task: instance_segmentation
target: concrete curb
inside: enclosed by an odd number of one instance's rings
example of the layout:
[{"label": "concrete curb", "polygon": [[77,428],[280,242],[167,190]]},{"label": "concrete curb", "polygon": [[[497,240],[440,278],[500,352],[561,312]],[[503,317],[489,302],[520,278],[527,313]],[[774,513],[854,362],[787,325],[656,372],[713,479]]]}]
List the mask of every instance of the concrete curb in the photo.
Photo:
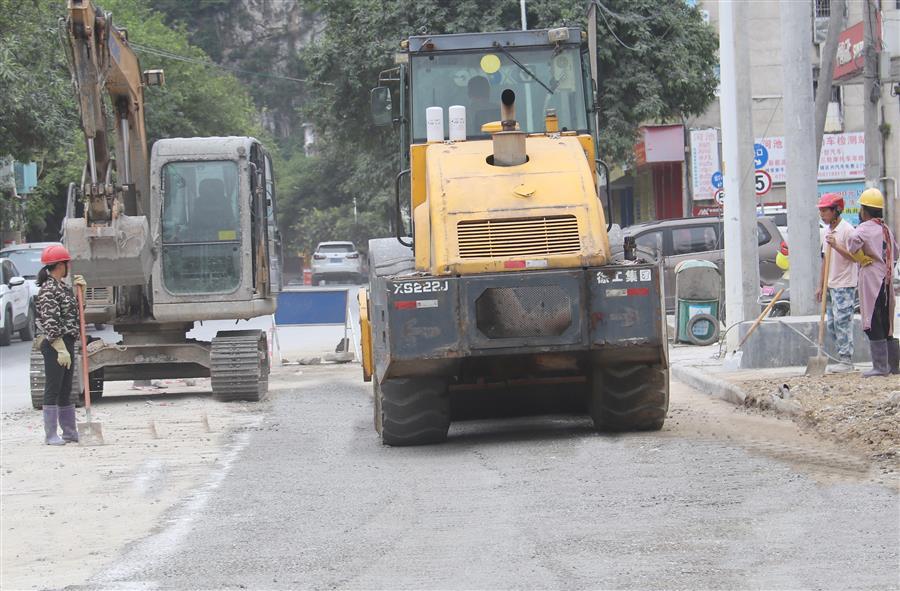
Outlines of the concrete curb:
[{"label": "concrete curb", "polygon": [[740,388],[724,380],[714,377],[696,367],[680,365],[674,365],[669,368],[672,376],[676,379],[703,393],[726,401],[744,407],[746,395]]}]

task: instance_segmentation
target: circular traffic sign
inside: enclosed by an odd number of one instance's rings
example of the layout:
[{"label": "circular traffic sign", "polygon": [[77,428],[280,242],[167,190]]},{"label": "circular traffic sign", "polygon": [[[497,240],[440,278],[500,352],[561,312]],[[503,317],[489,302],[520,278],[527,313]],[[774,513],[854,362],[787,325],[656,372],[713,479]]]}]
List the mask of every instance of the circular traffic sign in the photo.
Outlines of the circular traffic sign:
[{"label": "circular traffic sign", "polygon": [[713,173],[711,178],[711,182],[712,186],[716,189],[723,189],[723,176],[720,170]]},{"label": "circular traffic sign", "polygon": [[724,191],[723,189],[719,189],[715,191],[714,195],[714,199],[717,203],[721,205],[724,204]]},{"label": "circular traffic sign", "polygon": [[761,170],[755,170],[755,191],[757,196],[765,195],[771,189],[772,179],[768,172]]},{"label": "circular traffic sign", "polygon": [[768,161],[769,154],[767,148],[763,144],[755,143],[754,146],[754,165],[756,169],[760,169],[764,167]]}]

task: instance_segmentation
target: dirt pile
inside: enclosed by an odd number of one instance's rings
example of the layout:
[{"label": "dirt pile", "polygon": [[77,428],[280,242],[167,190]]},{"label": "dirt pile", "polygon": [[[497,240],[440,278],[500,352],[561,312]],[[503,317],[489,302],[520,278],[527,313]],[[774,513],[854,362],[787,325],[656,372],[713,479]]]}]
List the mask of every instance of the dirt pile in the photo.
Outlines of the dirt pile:
[{"label": "dirt pile", "polygon": [[772,379],[743,381],[739,385],[747,395],[745,406],[791,415],[801,425],[821,435],[858,448],[874,459],[900,465],[900,380],[895,376],[865,379],[860,373],[832,374],[816,378],[800,376],[777,380]]}]

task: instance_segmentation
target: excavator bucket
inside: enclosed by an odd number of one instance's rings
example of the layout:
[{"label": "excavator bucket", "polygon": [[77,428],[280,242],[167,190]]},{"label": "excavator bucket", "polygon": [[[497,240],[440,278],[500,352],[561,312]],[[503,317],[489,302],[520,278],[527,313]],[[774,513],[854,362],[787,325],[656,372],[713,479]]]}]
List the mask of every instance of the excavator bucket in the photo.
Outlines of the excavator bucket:
[{"label": "excavator bucket", "polygon": [[73,258],[73,272],[84,276],[90,286],[113,286],[146,285],[150,279],[152,264],[151,242],[148,222],[146,216],[133,216],[119,215],[110,225],[98,226],[89,226],[84,218],[66,218],[64,225],[63,242]]}]

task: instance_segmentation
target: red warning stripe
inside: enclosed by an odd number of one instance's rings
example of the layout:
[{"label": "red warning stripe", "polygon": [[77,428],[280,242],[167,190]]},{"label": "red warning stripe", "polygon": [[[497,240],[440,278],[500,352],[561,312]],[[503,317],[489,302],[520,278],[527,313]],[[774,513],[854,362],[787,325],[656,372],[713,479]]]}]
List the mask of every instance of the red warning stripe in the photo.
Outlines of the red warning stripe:
[{"label": "red warning stripe", "polygon": [[627,296],[649,296],[649,288],[644,287],[642,288],[627,288]]}]

